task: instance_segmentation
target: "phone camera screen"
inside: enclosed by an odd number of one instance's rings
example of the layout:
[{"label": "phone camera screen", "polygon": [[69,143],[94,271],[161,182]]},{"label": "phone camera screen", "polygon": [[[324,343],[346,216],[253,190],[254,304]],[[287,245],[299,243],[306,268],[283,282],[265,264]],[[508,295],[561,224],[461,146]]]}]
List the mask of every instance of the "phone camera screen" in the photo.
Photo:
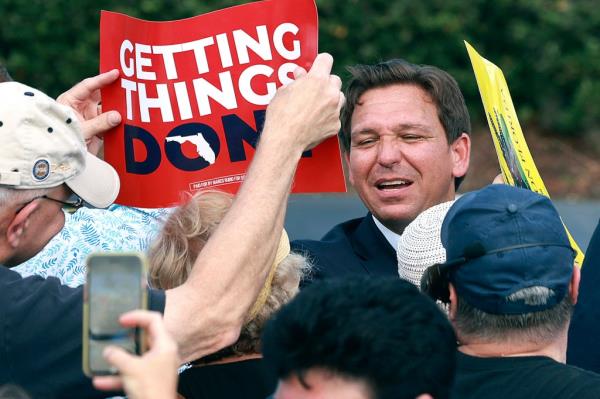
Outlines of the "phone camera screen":
[{"label": "phone camera screen", "polygon": [[134,328],[123,328],[118,321],[120,315],[131,310],[140,308],[142,293],[142,269],[139,258],[132,256],[104,256],[90,259],[88,279],[89,311],[89,353],[90,369],[99,374],[111,374],[115,372],[103,359],[102,354],[105,347],[109,345],[117,345],[133,353],[139,353],[137,334],[138,330]]}]

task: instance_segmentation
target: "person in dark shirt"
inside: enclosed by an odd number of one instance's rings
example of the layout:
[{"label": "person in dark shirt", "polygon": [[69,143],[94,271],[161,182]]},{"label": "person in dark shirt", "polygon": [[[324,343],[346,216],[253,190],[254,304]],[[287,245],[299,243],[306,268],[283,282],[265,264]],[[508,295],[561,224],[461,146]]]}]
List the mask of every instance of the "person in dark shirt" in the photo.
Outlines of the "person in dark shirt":
[{"label": "person in dark shirt", "polygon": [[575,251],[571,247],[559,215],[549,199],[529,190],[498,184],[466,194],[457,200],[447,213],[441,228],[441,240],[446,250],[447,262],[427,268],[421,282],[421,289],[434,298],[449,303],[449,317],[455,329],[459,341],[456,379],[452,397],[456,399],[485,398],[521,399],[538,398],[600,398],[600,375],[566,365],[567,333],[574,305],[577,301],[580,271],[574,264]]},{"label": "person in dark shirt", "polygon": [[407,225],[419,214],[432,206],[454,199],[455,193],[468,169],[470,150],[470,119],[459,85],[448,73],[432,66],[412,64],[400,58],[372,65],[357,65],[349,68],[352,76],[346,91],[347,102],[342,111],[342,127],[339,135],[348,167],[350,181],[369,212],[365,217],[348,221],[334,227],[320,240],[297,240],[292,243],[292,250],[306,253],[315,268],[311,281],[334,277],[344,277],[352,274],[397,276],[396,250],[399,236]]}]

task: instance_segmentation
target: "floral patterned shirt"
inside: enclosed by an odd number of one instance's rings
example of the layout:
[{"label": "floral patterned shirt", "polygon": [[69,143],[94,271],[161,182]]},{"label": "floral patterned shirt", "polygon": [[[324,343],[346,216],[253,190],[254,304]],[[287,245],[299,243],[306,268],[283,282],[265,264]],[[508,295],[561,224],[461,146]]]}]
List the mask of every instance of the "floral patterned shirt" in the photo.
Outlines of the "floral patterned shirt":
[{"label": "floral patterned shirt", "polygon": [[44,277],[55,276],[65,285],[73,287],[79,286],[85,282],[86,258],[91,252],[106,251],[145,251],[160,229],[165,218],[169,214],[170,208],[148,209],[136,208],[117,205],[113,205],[106,209],[99,209],[81,208],[72,214],[65,212],[65,224],[63,228],[36,256],[12,269],[23,276],[38,275]]}]

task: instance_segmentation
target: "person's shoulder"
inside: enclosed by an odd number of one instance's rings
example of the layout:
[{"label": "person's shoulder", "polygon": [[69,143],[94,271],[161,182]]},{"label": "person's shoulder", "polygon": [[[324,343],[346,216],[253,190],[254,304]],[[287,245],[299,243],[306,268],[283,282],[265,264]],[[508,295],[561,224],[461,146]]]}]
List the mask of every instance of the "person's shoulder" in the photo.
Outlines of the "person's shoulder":
[{"label": "person's shoulder", "polygon": [[330,241],[334,241],[342,237],[347,237],[356,232],[363,224],[368,223],[373,223],[372,218],[369,213],[367,216],[362,217],[348,220],[339,224],[335,226],[322,237],[321,241],[327,242]]},{"label": "person's shoulder", "polygon": [[313,267],[310,278],[305,280],[302,285],[305,286],[310,283],[316,281],[329,278],[346,276],[350,273],[363,273],[364,269],[355,248],[357,231],[361,225],[365,222],[365,218],[358,218],[343,222],[335,226],[323,236],[321,240],[295,240],[291,242],[291,247],[292,251],[305,256]]},{"label": "person's shoulder", "polygon": [[561,391],[561,398],[585,399],[590,398],[600,398],[600,375],[588,370],[582,369],[575,366],[560,363],[547,358],[547,363],[552,368],[542,367],[538,370],[545,374],[546,387],[555,390]]},{"label": "person's shoulder", "polygon": [[335,226],[324,235],[320,240],[304,239],[291,241],[291,245],[292,251],[305,255],[310,259],[334,256],[344,253],[350,250],[352,246],[351,239],[352,234],[356,231],[357,226],[361,224],[364,218],[359,218],[346,221]]},{"label": "person's shoulder", "polygon": [[73,214],[65,225],[65,230],[69,231],[70,235],[81,240],[80,245],[91,246],[95,249],[100,248],[107,250],[145,250],[150,240],[158,232],[169,212],[170,208],[148,209],[137,208],[119,205],[111,205],[108,209],[102,209],[82,208]]},{"label": "person's shoulder", "polygon": [[592,371],[584,369],[572,365],[562,364],[561,362],[561,367],[565,373],[569,375],[574,379],[582,381],[586,381],[593,382],[600,394],[600,375]]},{"label": "person's shoulder", "polygon": [[95,220],[118,218],[119,219],[128,219],[136,221],[153,221],[160,220],[166,217],[175,208],[158,208],[154,209],[146,208],[139,208],[115,204],[114,204],[105,209],[84,207],[77,210],[71,217],[73,221],[94,219]]},{"label": "person's shoulder", "polygon": [[76,294],[82,291],[78,288],[73,288],[62,284],[60,280],[54,277],[44,277],[35,275],[23,277],[17,272],[0,265],[0,291],[4,293],[13,292],[17,292],[21,299],[31,294],[40,295],[59,293],[58,298],[70,296],[68,294]]},{"label": "person's shoulder", "polygon": [[[545,356],[503,357],[479,357],[467,355],[459,351],[457,355],[457,363],[456,378],[453,388],[453,397],[462,399],[484,397],[489,398],[496,397],[523,398],[536,397],[570,399],[600,398],[600,376],[592,372],[564,364]],[[510,383],[517,380],[521,382],[516,385]]]},{"label": "person's shoulder", "polygon": [[556,374],[556,378],[563,381],[563,388],[564,395],[560,396],[562,397],[570,399],[595,399],[600,398],[600,375],[593,372],[568,365],[563,365],[563,371],[560,375]]},{"label": "person's shoulder", "polygon": [[367,220],[366,217],[362,217],[345,221],[332,227],[328,232],[324,234],[322,238],[318,240],[306,239],[295,240],[291,243],[294,246],[310,249],[328,248],[336,244],[340,244],[348,240],[351,235],[356,232],[357,228]]},{"label": "person's shoulder", "polygon": [[[25,277],[0,265],[0,313],[4,314],[0,319],[4,318],[5,325],[10,325],[8,314],[17,316],[19,327],[24,329],[52,325],[58,317],[67,325],[65,309],[73,310],[82,304],[83,294],[82,287],[73,288],[62,284],[57,278],[53,277],[44,278],[36,275]],[[45,324],[49,320],[55,320]]]}]

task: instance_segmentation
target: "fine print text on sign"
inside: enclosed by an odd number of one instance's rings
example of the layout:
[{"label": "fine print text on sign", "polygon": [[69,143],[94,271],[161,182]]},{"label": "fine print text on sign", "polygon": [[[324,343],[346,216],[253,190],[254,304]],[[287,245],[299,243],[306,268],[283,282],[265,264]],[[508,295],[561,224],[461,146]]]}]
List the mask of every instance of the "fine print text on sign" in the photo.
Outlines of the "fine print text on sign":
[{"label": "fine print text on sign", "polygon": [[[292,81],[294,69],[298,66],[309,68],[317,53],[318,24],[315,0],[265,0],[222,10],[179,21],[153,22],[140,20],[121,14],[103,11],[101,18],[101,72],[117,68],[120,72],[120,79],[102,92],[103,110],[116,109],[124,116],[124,123],[105,137],[105,158],[118,172],[121,178],[121,191],[116,202],[127,205],[145,207],[173,206],[182,199],[181,193],[207,189],[216,189],[235,192],[243,180],[264,123],[266,107],[278,88]],[[304,154],[300,163],[293,188],[293,192],[333,192],[346,191],[337,140],[333,138]]]}]

